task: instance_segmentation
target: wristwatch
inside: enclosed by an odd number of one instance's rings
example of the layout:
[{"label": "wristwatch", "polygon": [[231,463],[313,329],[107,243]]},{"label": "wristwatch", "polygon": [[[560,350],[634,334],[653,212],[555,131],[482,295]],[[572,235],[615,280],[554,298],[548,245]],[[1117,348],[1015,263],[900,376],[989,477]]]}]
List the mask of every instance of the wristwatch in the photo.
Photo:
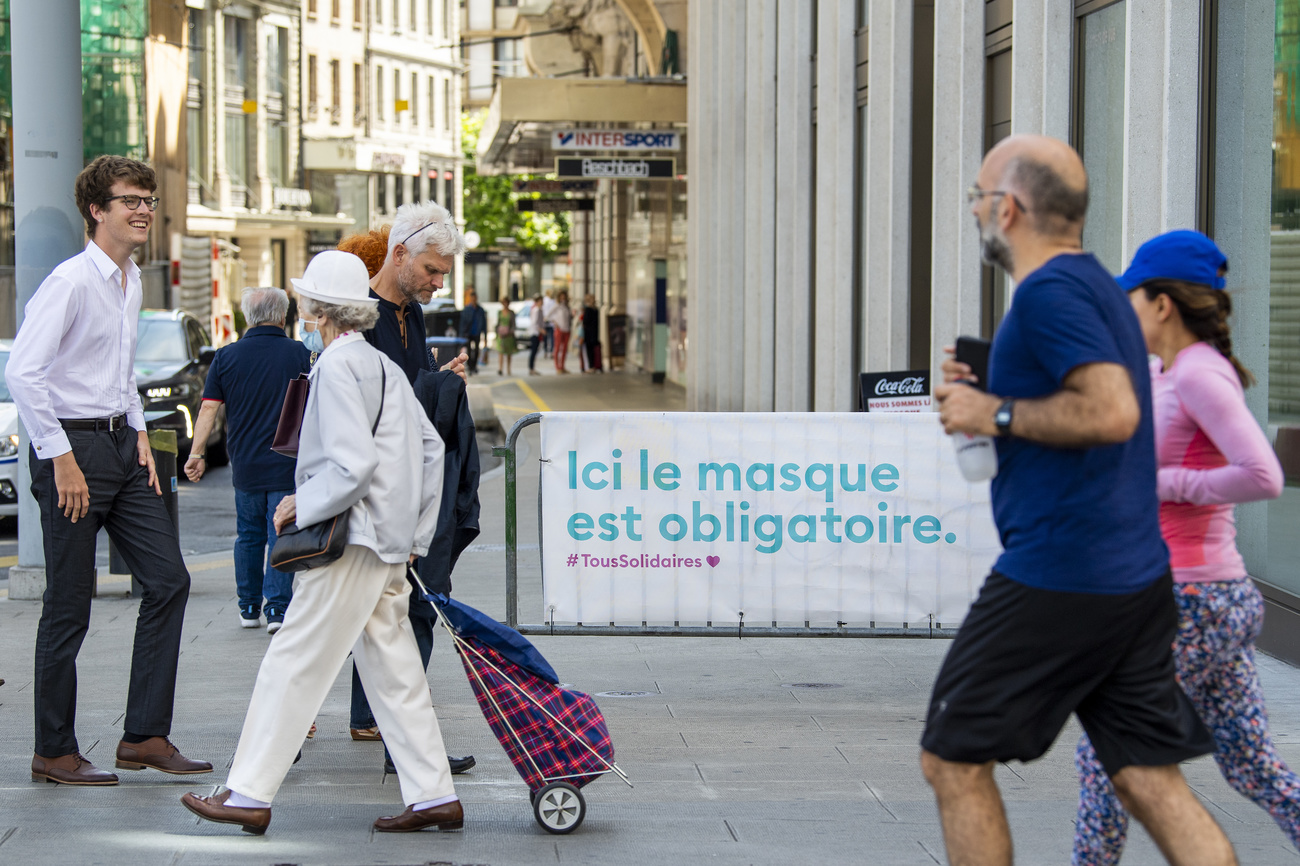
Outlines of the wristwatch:
[{"label": "wristwatch", "polygon": [[994,415],[994,420],[999,436],[1007,437],[1011,435],[1011,428],[1013,413],[1014,399],[1008,398],[1001,403]]}]

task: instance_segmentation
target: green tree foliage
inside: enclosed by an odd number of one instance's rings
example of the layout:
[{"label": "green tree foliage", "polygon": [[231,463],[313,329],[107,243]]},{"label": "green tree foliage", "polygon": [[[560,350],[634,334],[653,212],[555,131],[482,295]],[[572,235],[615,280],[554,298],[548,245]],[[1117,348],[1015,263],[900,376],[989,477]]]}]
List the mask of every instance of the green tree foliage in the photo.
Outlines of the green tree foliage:
[{"label": "green tree foliage", "polygon": [[462,114],[462,150],[467,162],[464,172],[464,215],[467,230],[477,231],[486,246],[493,246],[497,237],[513,237],[521,250],[552,255],[569,247],[570,218],[568,213],[519,213],[516,203],[521,198],[540,197],[534,194],[512,192],[512,184],[515,179],[554,178],[554,175],[480,176],[473,167],[478,140],[486,110],[475,114]]}]

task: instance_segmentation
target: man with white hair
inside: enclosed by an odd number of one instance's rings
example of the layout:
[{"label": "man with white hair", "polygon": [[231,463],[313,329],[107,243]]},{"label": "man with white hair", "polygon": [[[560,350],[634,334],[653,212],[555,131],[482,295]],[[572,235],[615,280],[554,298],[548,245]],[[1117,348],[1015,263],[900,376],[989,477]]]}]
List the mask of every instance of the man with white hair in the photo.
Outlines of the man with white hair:
[{"label": "man with white hair", "polygon": [[270,450],[289,381],[310,371],[311,353],[302,343],[287,337],[284,327],[290,299],[282,288],[260,287],[243,290],[241,308],[249,328],[239,340],[218,350],[210,367],[185,472],[190,481],[198,482],[207,468],[205,446],[222,406],[226,409],[228,450],[231,462],[236,509],[237,533],[234,556],[241,627],[256,628],[264,609],[268,633],[275,634],[281,626],[292,595],[293,575],[270,567],[269,550],[276,538],[272,518],[280,500],[293,493],[295,460]]},{"label": "man with white hair", "polygon": [[465,251],[465,241],[449,211],[434,202],[410,203],[399,208],[390,231],[387,257],[381,269],[370,281],[370,296],[379,300],[380,318],[373,328],[365,333],[366,340],[401,366],[412,383],[421,369],[436,369],[425,343],[426,333],[420,304],[428,303],[435,292],[443,289],[445,277],[450,274],[455,257]]}]

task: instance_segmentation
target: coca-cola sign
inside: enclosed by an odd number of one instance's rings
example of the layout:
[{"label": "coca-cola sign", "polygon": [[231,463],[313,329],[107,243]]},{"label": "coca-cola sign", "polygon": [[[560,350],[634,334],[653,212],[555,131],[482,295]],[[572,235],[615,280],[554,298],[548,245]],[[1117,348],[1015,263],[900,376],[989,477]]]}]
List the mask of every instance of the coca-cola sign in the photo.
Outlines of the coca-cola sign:
[{"label": "coca-cola sign", "polygon": [[927,393],[925,376],[906,376],[898,379],[882,378],[877,381],[874,388],[874,394],[878,396],[895,395],[916,395]]},{"label": "coca-cola sign", "polygon": [[930,386],[930,372],[925,370],[913,371],[898,371],[867,373],[860,374],[860,411],[909,412],[920,412],[931,411]]}]

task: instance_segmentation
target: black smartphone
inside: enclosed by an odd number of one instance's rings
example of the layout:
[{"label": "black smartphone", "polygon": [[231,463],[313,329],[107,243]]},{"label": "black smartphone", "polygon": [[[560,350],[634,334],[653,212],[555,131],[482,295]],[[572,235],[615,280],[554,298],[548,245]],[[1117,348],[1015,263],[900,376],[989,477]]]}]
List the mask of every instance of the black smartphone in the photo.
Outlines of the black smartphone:
[{"label": "black smartphone", "polygon": [[980,338],[965,336],[959,336],[956,341],[955,350],[955,360],[968,365],[978,381],[969,384],[983,391],[987,389],[989,358],[991,342]]}]

